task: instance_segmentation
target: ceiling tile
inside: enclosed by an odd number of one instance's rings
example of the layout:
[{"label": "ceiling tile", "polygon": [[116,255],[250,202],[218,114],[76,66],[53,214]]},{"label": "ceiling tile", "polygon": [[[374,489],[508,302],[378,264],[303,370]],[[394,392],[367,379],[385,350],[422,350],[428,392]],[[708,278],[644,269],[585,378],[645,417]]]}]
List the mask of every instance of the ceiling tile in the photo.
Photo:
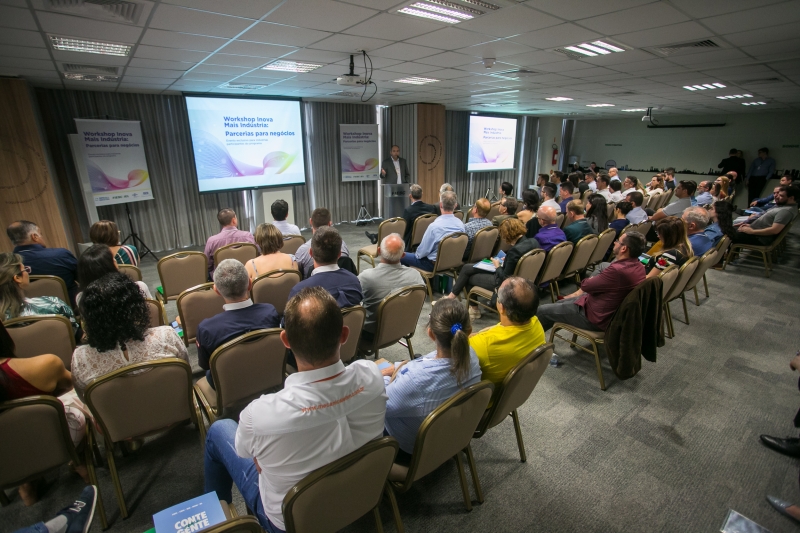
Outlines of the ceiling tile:
[{"label": "ceiling tile", "polygon": [[266,22],[260,22],[238,38],[241,40],[295,46],[301,47],[309,45],[332,35],[331,33],[311,29],[289,26]]},{"label": "ceiling tile", "polygon": [[54,70],[55,68],[53,62],[49,60],[42,60],[25,58],[7,57],[0,57],[0,67],[11,68],[46,70]]},{"label": "ceiling tile", "polygon": [[150,84],[153,85],[161,85],[165,87],[171,84],[177,78],[155,78],[147,77],[131,76],[126,74],[123,78],[122,82],[125,83]]},{"label": "ceiling tile", "polygon": [[407,2],[407,0],[340,0],[341,2],[351,4],[382,10],[385,10],[397,7]]},{"label": "ceiling tile", "polygon": [[13,28],[25,30],[38,31],[35,20],[31,14],[30,10],[7,6],[5,5],[0,5],[0,27],[9,28]]},{"label": "ceiling tile", "polygon": [[182,80],[192,80],[213,81],[226,82],[234,76],[219,74],[203,73],[192,71],[183,76]]},{"label": "ceiling tile", "polygon": [[266,63],[277,58],[274,57],[259,57],[235,55],[220,53],[216,53],[207,58],[202,64],[225,65],[239,67],[247,67],[251,68],[260,67]]},{"label": "ceiling tile", "polygon": [[407,42],[414,44],[447,50],[453,50],[495,40],[496,38],[491,36],[464,30],[450,26],[412,39],[408,39]]},{"label": "ceiling tile", "polygon": [[172,4],[201,10],[254,19],[259,19],[280,3],[282,0],[227,0],[223,1],[215,0],[163,0],[163,4]]},{"label": "ceiling tile", "polygon": [[479,58],[503,58],[534,51],[535,50],[530,47],[507,40],[496,40],[490,42],[456,50],[457,52]]},{"label": "ceiling tile", "polygon": [[359,50],[364,50],[371,52],[391,44],[389,40],[366,37],[361,37],[342,34],[337,34],[311,45],[311,48],[330,51],[336,51],[349,54],[354,53]]},{"label": "ceiling tile", "polygon": [[80,37],[123,43],[136,43],[142,32],[142,28],[134,26],[94,20],[49,12],[37,11],[37,17],[44,32],[67,36]]},{"label": "ceiling tile", "polygon": [[691,21],[682,23],[640,31],[615,35],[613,38],[623,44],[636,48],[659,46],[705,39],[714,37],[714,34],[696,22]]},{"label": "ceiling tile", "polygon": [[135,67],[129,67],[125,69],[125,74],[139,77],[158,78],[175,79],[179,77],[183,74],[183,71],[177,70],[154,69]]},{"label": "ceiling tile", "polygon": [[447,24],[432,21],[408,15],[402,15],[382,13],[346,30],[348,34],[394,40],[404,40],[441,29]]},{"label": "ceiling tile", "polygon": [[770,27],[768,32],[763,29],[758,29],[750,31],[736,32],[724,35],[724,38],[735,46],[749,46],[791,39],[797,36],[797,24],[791,23]]},{"label": "ceiling tile", "polygon": [[637,31],[688,21],[688,17],[676,9],[664,3],[658,2],[628,9],[622,11],[576,21],[581,25],[599,32],[606,31],[610,28],[622,28]]},{"label": "ceiling tile", "polygon": [[171,48],[176,48],[203,51],[211,52],[217,49],[226,43],[228,39],[182,33],[156,29],[151,28],[146,31],[142,39],[141,44]]},{"label": "ceiling tile", "polygon": [[[370,55],[366,62],[367,69],[371,66],[376,69],[389,67],[402,62],[402,61]],[[365,68],[364,57],[362,54],[354,54],[354,61],[356,70]],[[336,64],[347,66],[349,66],[350,57],[346,57],[340,61],[337,61]]]},{"label": "ceiling tile", "polygon": [[[284,58],[288,60],[306,61],[325,64],[338,62],[348,57],[348,53],[325,51],[326,50],[306,49],[299,49]],[[350,52],[354,54],[356,52]]]},{"label": "ceiling tile", "polygon": [[438,67],[419,63],[409,62],[400,63],[385,69],[387,71],[409,74],[419,75],[431,72],[439,69]]},{"label": "ceiling tile", "polygon": [[326,31],[340,32],[378,13],[373,10],[329,0],[293,0],[285,3],[267,18],[268,21],[283,24]]},{"label": "ceiling tile", "polygon": [[499,37],[508,37],[559,24],[563,21],[551,16],[532,10],[524,5],[516,5],[485,14],[476,18],[459,24],[461,28]]},{"label": "ceiling tile", "polygon": [[240,76],[249,72],[251,68],[220,65],[214,65],[203,63],[195,68],[192,72],[197,73],[220,74],[231,76]]},{"label": "ceiling tile", "polygon": [[699,18],[706,17],[739,11],[746,9],[773,4],[783,1],[784,0],[705,0],[701,1],[693,0],[671,0],[674,5],[694,18]]},{"label": "ceiling tile", "polygon": [[702,19],[702,23],[714,31],[720,34],[742,31],[747,31],[759,28],[767,28],[775,25],[798,21],[800,20],[800,1],[795,0],[778,4]]},{"label": "ceiling tile", "polygon": [[569,58],[565,55],[553,52],[539,51],[534,51],[516,55],[504,57],[502,61],[509,63],[525,67],[568,60]]},{"label": "ceiling tile", "polygon": [[7,44],[19,46],[34,47],[39,47],[44,48],[45,44],[44,40],[39,32],[13,29],[8,28],[0,31],[0,44]]},{"label": "ceiling tile", "polygon": [[715,61],[720,61],[736,59],[749,62],[752,60],[743,53],[736,49],[724,49],[720,50],[715,50],[703,53],[700,53],[670,57],[669,60],[674,63],[690,67],[700,65],[709,64],[713,65]]},{"label": "ceiling tile", "polygon": [[50,56],[48,52],[45,48],[38,48],[17,46],[5,45],[0,45],[0,56],[46,60],[50,60]]},{"label": "ceiling tile", "polygon": [[570,23],[565,23],[531,32],[521,34],[510,38],[511,41],[540,49],[548,49],[597,39],[603,36],[602,35]]},{"label": "ceiling tile", "polygon": [[599,2],[583,0],[530,0],[525,4],[538,10],[558,16],[568,20],[576,20],[629,9],[654,2],[657,0],[604,0]]},{"label": "ceiling tile", "polygon": [[800,39],[793,39],[791,40],[783,40],[751,46],[742,47],[743,51],[763,61],[774,61],[782,59],[793,59],[797,57],[797,51],[800,50]]},{"label": "ceiling tile", "polygon": [[293,52],[296,48],[269,44],[255,43],[243,41],[233,41],[220,51],[226,54],[260,57],[279,57]]},{"label": "ceiling tile", "polygon": [[156,59],[173,61],[196,62],[203,60],[210,54],[203,52],[170,48],[165,48],[145,45],[141,45],[136,48],[135,57],[151,59]]},{"label": "ceiling tile", "polygon": [[132,58],[130,61],[129,66],[145,68],[176,70],[180,70],[184,71],[194,66],[194,63],[179,62],[173,61],[166,61],[149,59],[139,58]]},{"label": "ceiling tile", "polygon": [[160,29],[219,37],[232,38],[253,24],[252,20],[235,17],[209,13],[167,4],[160,4],[156,10],[150,23],[150,27]]},{"label": "ceiling tile", "polygon": [[420,59],[418,62],[443,67],[458,67],[475,62],[475,58],[470,56],[453,52],[447,52],[435,55],[434,55]]},{"label": "ceiling tile", "polygon": [[[381,48],[373,52],[376,56],[402,60],[417,60],[431,56],[440,52],[439,50],[405,43],[398,43]],[[452,65],[442,65],[445,66],[459,66],[454,64]],[[427,64],[429,61],[419,61]]]}]

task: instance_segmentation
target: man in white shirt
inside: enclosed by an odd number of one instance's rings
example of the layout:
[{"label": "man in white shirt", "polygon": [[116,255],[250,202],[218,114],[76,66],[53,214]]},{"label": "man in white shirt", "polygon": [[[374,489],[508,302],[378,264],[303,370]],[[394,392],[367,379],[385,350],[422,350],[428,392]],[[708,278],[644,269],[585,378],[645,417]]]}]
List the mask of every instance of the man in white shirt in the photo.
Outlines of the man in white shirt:
[{"label": "man in white shirt", "polygon": [[229,419],[218,420],[209,428],[205,453],[205,492],[215,491],[219,498],[231,503],[233,482],[236,486],[266,532],[273,533],[286,529],[281,504],[289,490],[309,473],[350,453],[383,434],[387,398],[381,373],[373,362],[356,361],[345,368],[340,359],[340,347],[348,338],[349,328],[343,325],[342,315],[335,300],[321,287],[306,288],[289,301],[285,310],[285,329],[280,335],[283,344],[295,353],[298,371],[287,378],[283,389],[273,394],[266,394],[250,403],[241,413],[239,424]]},{"label": "man in white shirt", "polygon": [[610,181],[621,181],[618,175],[618,169],[615,167],[613,167],[608,170],[608,173]]},{"label": "man in white shirt", "polygon": [[639,189],[637,189],[638,179],[632,176],[627,176],[622,182],[622,196],[627,197],[629,193],[635,192]]},{"label": "man in white shirt", "polygon": [[605,198],[607,202],[611,202],[611,192],[609,189],[610,180],[608,176],[604,175],[598,175],[596,182],[596,193],[601,194]]},{"label": "man in white shirt", "polygon": [[596,183],[594,174],[588,172],[585,176],[584,180],[588,186],[590,190],[594,191],[593,192],[597,190],[597,183]]},{"label": "man in white shirt", "polygon": [[611,180],[609,184],[610,194],[610,198],[612,202],[617,203],[622,202],[625,198],[621,193],[622,185],[619,179],[616,180]]},{"label": "man in white shirt", "polygon": [[540,206],[540,208],[543,207],[548,206],[553,208],[557,214],[562,212],[561,207],[558,202],[555,201],[556,191],[556,187],[550,183],[548,183],[542,187],[542,195],[544,200]]},{"label": "man in white shirt", "polygon": [[285,200],[279,199],[271,204],[271,213],[274,220],[273,225],[281,231],[285,240],[290,235],[301,235],[300,230],[298,226],[290,223],[286,220],[288,216],[289,208],[288,204]]}]

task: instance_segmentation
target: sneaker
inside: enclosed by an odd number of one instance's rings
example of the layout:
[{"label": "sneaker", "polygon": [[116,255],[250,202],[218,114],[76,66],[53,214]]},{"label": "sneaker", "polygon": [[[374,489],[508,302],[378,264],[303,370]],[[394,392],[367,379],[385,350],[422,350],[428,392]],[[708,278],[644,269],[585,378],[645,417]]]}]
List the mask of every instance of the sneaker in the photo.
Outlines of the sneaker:
[{"label": "sneaker", "polygon": [[59,512],[58,515],[64,515],[67,520],[67,526],[66,533],[87,533],[91,525],[95,510],[97,498],[97,488],[93,484],[85,488],[81,493],[80,497],[69,506]]},{"label": "sneaker", "polygon": [[481,314],[480,309],[475,307],[470,306],[469,309],[469,315],[470,319],[474,320],[476,319],[480,319],[482,315]]},{"label": "sneaker", "polygon": [[372,244],[377,244],[377,239],[378,235],[373,233],[368,232],[370,231],[365,231],[365,234]]}]

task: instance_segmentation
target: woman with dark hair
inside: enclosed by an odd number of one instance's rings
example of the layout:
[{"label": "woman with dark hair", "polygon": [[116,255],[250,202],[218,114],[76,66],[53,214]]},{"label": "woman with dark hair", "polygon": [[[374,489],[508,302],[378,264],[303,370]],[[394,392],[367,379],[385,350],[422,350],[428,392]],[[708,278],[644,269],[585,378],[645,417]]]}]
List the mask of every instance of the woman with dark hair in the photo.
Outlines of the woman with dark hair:
[{"label": "woman with dark hair", "polygon": [[[87,249],[78,259],[77,275],[79,283],[81,287],[88,287],[91,283],[107,274],[118,272],[117,262],[115,260],[109,247],[104,244],[95,244]],[[136,283],[145,298],[152,299],[152,296],[147,286],[144,282],[138,281]],[[76,302],[79,306],[83,293],[79,293],[76,297]]]},{"label": "woman with dark hair", "polygon": [[525,224],[534,216],[540,205],[540,198],[538,193],[533,190],[525,190],[522,194],[522,208],[516,212],[517,218]]},{"label": "woman with dark hair", "polygon": [[645,267],[648,272],[647,278],[658,276],[660,272],[673,265],[680,267],[690,258],[694,255],[686,230],[686,226],[682,219],[673,216],[669,216],[656,222],[655,230],[660,240],[653,248],[659,250],[652,254]]},{"label": "woman with dark hair", "polygon": [[595,193],[588,196],[588,207],[586,213],[586,219],[591,229],[594,234],[599,234],[606,230],[609,226],[608,213],[607,209],[608,205],[605,197],[600,194]]},{"label": "woman with dark hair", "polygon": [[435,344],[436,349],[425,356],[405,362],[398,366],[394,365],[382,371],[388,397],[385,420],[385,432],[399,440],[400,449],[396,462],[408,464],[420,425],[431,412],[461,390],[480,381],[482,373],[477,356],[468,343],[472,328],[469,315],[464,305],[455,300],[442,299],[432,308],[427,328],[427,335]]},{"label": "woman with dark hair", "polygon": [[102,220],[93,224],[90,229],[90,240],[95,244],[106,244],[110,249],[113,257],[117,264],[129,264],[135,266],[139,264],[139,256],[138,251],[134,245],[120,245],[119,241],[120,233],[118,228],[115,222],[107,220]]},{"label": "woman with dark hair", "polygon": [[85,325],[88,344],[77,347],[72,358],[72,374],[76,389],[82,392],[91,380],[135,363],[166,358],[178,357],[188,362],[188,354],[186,348],[171,326],[163,326],[149,329],[149,310],[138,286],[123,273],[110,273],[95,281],[84,289],[80,305],[80,312]]},{"label": "woman with dark hair", "polygon": [[712,240],[715,246],[719,241],[723,235],[727,235],[732,241],[736,233],[733,223],[734,207],[730,202],[716,202],[709,208],[708,212],[710,219],[714,221],[704,230],[705,235]]},{"label": "woman with dark hair", "polygon": [[609,222],[609,227],[615,230],[618,238],[620,233],[626,226],[630,224],[630,221],[626,218],[628,213],[633,209],[633,203],[623,201],[616,204],[614,212],[614,220]]}]

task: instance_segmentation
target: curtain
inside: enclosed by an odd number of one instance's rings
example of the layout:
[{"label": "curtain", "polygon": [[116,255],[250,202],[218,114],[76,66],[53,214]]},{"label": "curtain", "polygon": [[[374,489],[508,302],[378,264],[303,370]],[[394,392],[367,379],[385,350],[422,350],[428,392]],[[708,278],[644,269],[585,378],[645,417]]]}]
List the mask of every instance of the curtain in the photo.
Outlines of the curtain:
[{"label": "curtain", "polygon": [[559,160],[559,169],[563,172],[569,172],[569,160],[574,142],[575,129],[576,125],[576,120],[572,119],[563,119],[562,133],[561,148]]},{"label": "curtain", "polygon": [[[417,106],[414,104],[403,105],[390,107],[391,115],[390,121],[391,133],[388,144],[389,148],[393,145],[398,145],[401,150],[401,156],[407,160],[408,168],[411,178],[412,183],[416,182],[417,172],[417,156],[409,157],[409,155],[417,153],[416,149],[417,141]],[[384,157],[389,157],[389,151],[385,151]]]}]

